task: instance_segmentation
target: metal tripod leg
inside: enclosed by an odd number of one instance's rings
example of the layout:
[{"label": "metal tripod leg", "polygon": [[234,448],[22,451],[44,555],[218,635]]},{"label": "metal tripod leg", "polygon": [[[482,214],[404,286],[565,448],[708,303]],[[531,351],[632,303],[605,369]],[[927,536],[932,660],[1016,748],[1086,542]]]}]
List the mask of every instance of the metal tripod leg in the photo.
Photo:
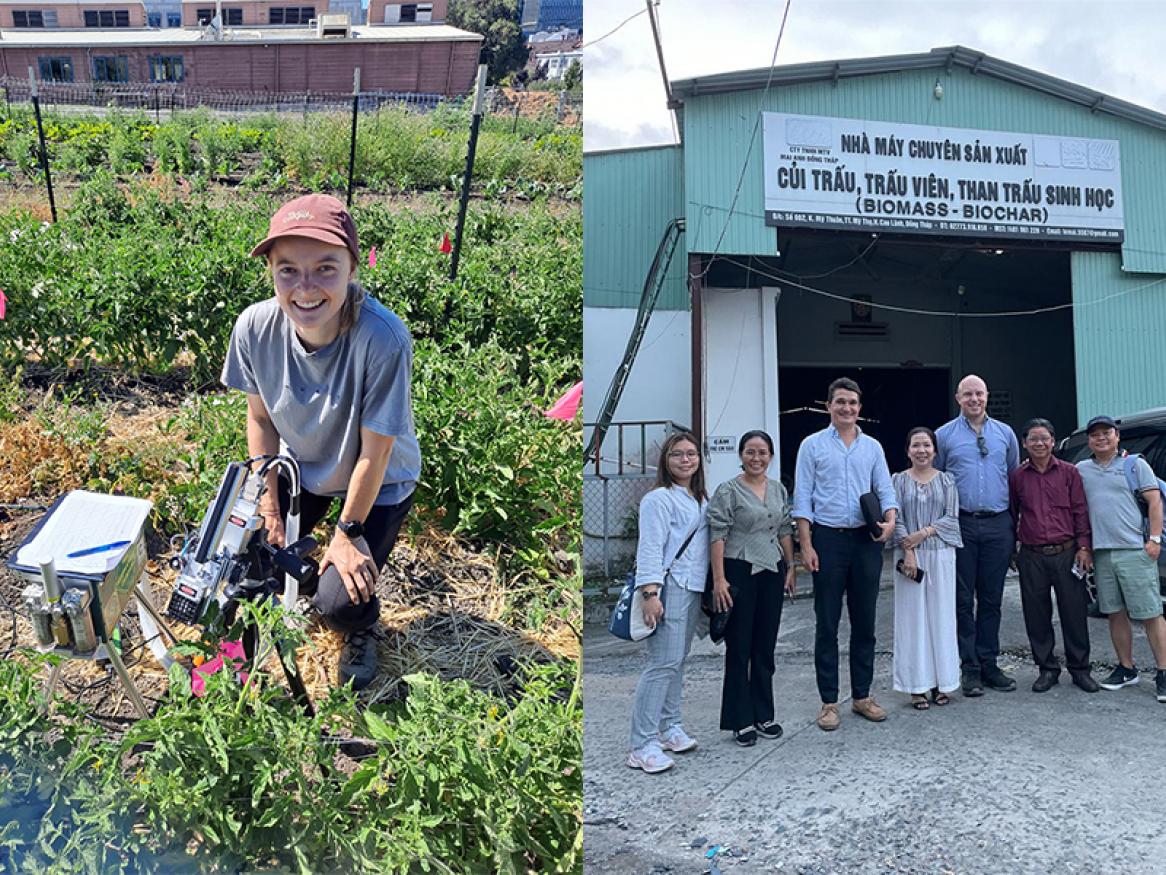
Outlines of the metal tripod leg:
[{"label": "metal tripod leg", "polygon": [[147,708],[135,683],[129,674],[116,647],[107,642],[106,647],[107,655],[124,688],[141,717],[145,718],[149,716]]}]

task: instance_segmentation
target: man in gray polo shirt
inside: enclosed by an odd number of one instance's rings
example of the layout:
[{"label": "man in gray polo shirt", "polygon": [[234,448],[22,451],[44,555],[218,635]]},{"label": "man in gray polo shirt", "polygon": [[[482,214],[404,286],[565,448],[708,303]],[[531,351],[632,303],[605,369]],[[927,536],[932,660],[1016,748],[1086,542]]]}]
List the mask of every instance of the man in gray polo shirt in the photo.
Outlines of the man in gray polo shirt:
[{"label": "man in gray polo shirt", "polygon": [[1139,682],[1139,675],[1133,661],[1131,618],[1142,621],[1157,665],[1156,682],[1158,702],[1166,702],[1166,627],[1159,590],[1157,562],[1161,550],[1163,508],[1156,475],[1142,458],[1132,460],[1138,495],[1148,504],[1148,535],[1145,531],[1139,500],[1131,489],[1126,477],[1127,460],[1118,455],[1120,436],[1114,420],[1107,416],[1096,416],[1087,423],[1088,443],[1093,456],[1078,463],[1086,496],[1092,530],[1099,611],[1108,615],[1110,634],[1120,663],[1100,685],[1110,691]]}]

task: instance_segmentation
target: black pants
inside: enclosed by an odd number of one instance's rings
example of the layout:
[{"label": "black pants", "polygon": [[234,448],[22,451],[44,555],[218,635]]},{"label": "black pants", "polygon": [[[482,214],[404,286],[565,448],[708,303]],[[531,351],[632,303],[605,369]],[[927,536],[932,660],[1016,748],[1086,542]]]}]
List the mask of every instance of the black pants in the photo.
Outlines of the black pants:
[{"label": "black pants", "polygon": [[775,715],[772,681],[775,669],[775,647],[783,605],[784,585],[784,567],[779,572],[763,571],[751,575],[751,563],[727,557],[724,561],[726,577],[730,583],[733,604],[725,634],[726,654],[720,720],[721,730],[737,730],[772,721]]},{"label": "black pants", "polygon": [[839,691],[838,668],[838,631],[844,595],[851,629],[849,660],[852,698],[868,698],[873,677],[876,608],[882,564],[883,544],[873,541],[867,528],[835,529],[814,525],[811,542],[819,558],[820,571],[813,575],[816,623],[815,656],[818,689],[823,703],[837,703]]},{"label": "black pants", "polygon": [[[314,606],[327,626],[335,631],[347,634],[371,628],[379,617],[379,600],[375,595],[366,603],[353,603],[335,566],[329,566],[321,578],[308,580],[302,587],[303,595],[312,595]],[[403,521],[413,501],[413,494],[396,505],[374,506],[364,522],[365,534],[355,542],[359,549],[371,556],[379,572],[383,567],[394,545]],[[305,490],[301,492],[300,513],[300,537],[307,536],[330,509],[333,498],[314,494]],[[280,477],[279,484],[280,511],[285,523],[290,503],[290,491],[286,480]]]},{"label": "black pants", "polygon": [[977,518],[967,514],[960,514],[961,535],[964,546],[956,552],[957,584],[957,636],[962,670],[977,673],[996,666],[999,653],[999,633],[1004,583],[1015,542],[1011,513],[1005,511],[991,517]]},{"label": "black pants", "polygon": [[1071,571],[1075,556],[1072,548],[1051,556],[1021,548],[1018,558],[1023,614],[1035,664],[1042,670],[1059,672],[1060,666],[1054,654],[1055,637],[1052,621],[1052,603],[1051,592],[1055,592],[1063,639],[1066,665],[1070,672],[1088,672],[1090,644],[1087,623],[1087,601],[1085,581],[1075,577]]}]

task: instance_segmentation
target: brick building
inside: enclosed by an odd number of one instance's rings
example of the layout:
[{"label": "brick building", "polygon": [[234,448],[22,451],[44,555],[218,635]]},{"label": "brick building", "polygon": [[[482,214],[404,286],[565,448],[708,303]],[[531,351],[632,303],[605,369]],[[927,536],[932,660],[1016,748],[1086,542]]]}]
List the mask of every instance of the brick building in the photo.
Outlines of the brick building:
[{"label": "brick building", "polygon": [[[207,28],[139,29],[13,29],[0,31],[0,76],[24,79],[30,66],[42,81],[86,83],[181,83],[187,86],[257,93],[350,92],[354,68],[360,66],[362,91],[452,95],[467,93],[473,86],[482,36],[441,24],[420,24],[408,27],[350,27],[342,37],[320,36],[316,30],[302,26],[227,27],[219,34]],[[278,6],[269,1],[268,12]],[[8,3],[0,15],[5,20]]]}]

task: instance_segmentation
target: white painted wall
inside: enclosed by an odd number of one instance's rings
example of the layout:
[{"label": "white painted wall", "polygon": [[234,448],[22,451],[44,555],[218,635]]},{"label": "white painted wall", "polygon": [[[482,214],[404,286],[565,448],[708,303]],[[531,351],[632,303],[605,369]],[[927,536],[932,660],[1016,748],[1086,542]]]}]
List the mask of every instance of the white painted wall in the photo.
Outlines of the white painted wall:
[{"label": "white painted wall", "polygon": [[[706,444],[710,450],[706,470],[706,482],[710,493],[720,484],[740,472],[740,464],[736,449],[740,435],[754,429],[763,429],[771,435],[778,451],[777,302],[780,292],[774,288],[757,289],[704,290],[702,302],[704,336],[702,357]],[[776,461],[770,468],[770,476],[778,476]]]},{"label": "white painted wall", "polygon": [[[636,546],[629,520],[635,517],[641,496],[652,487],[663,429],[658,427],[647,431],[646,460],[640,456],[638,430],[627,432],[624,451],[625,471],[634,475],[646,461],[645,477],[613,477],[605,482],[590,476],[595,469],[588,466],[583,484],[583,554],[585,579],[601,579],[607,570],[615,574],[629,566]],[[691,425],[691,311],[667,311],[653,313],[613,421],[671,420],[683,426]],[[636,310],[584,307],[584,377],[583,422],[595,422],[616,369],[621,361],[635,321]],[[610,430],[601,455],[609,461],[601,469],[604,474],[616,474],[618,453],[615,429]],[[606,502],[608,539],[605,543],[602,537]],[[590,429],[585,430],[584,442],[590,439]]]},{"label": "white painted wall", "polygon": [[[686,426],[691,425],[691,313],[687,311],[657,311],[652,316],[614,417],[615,422],[669,419]],[[636,310],[585,307],[583,311],[584,327],[584,377],[583,414],[584,422],[593,422],[597,419],[609,385],[622,358],[635,321]],[[607,459],[616,457],[613,431],[605,443],[603,455]],[[584,435],[585,442],[591,437],[589,428]],[[649,464],[654,464],[653,454],[649,451]]]}]

